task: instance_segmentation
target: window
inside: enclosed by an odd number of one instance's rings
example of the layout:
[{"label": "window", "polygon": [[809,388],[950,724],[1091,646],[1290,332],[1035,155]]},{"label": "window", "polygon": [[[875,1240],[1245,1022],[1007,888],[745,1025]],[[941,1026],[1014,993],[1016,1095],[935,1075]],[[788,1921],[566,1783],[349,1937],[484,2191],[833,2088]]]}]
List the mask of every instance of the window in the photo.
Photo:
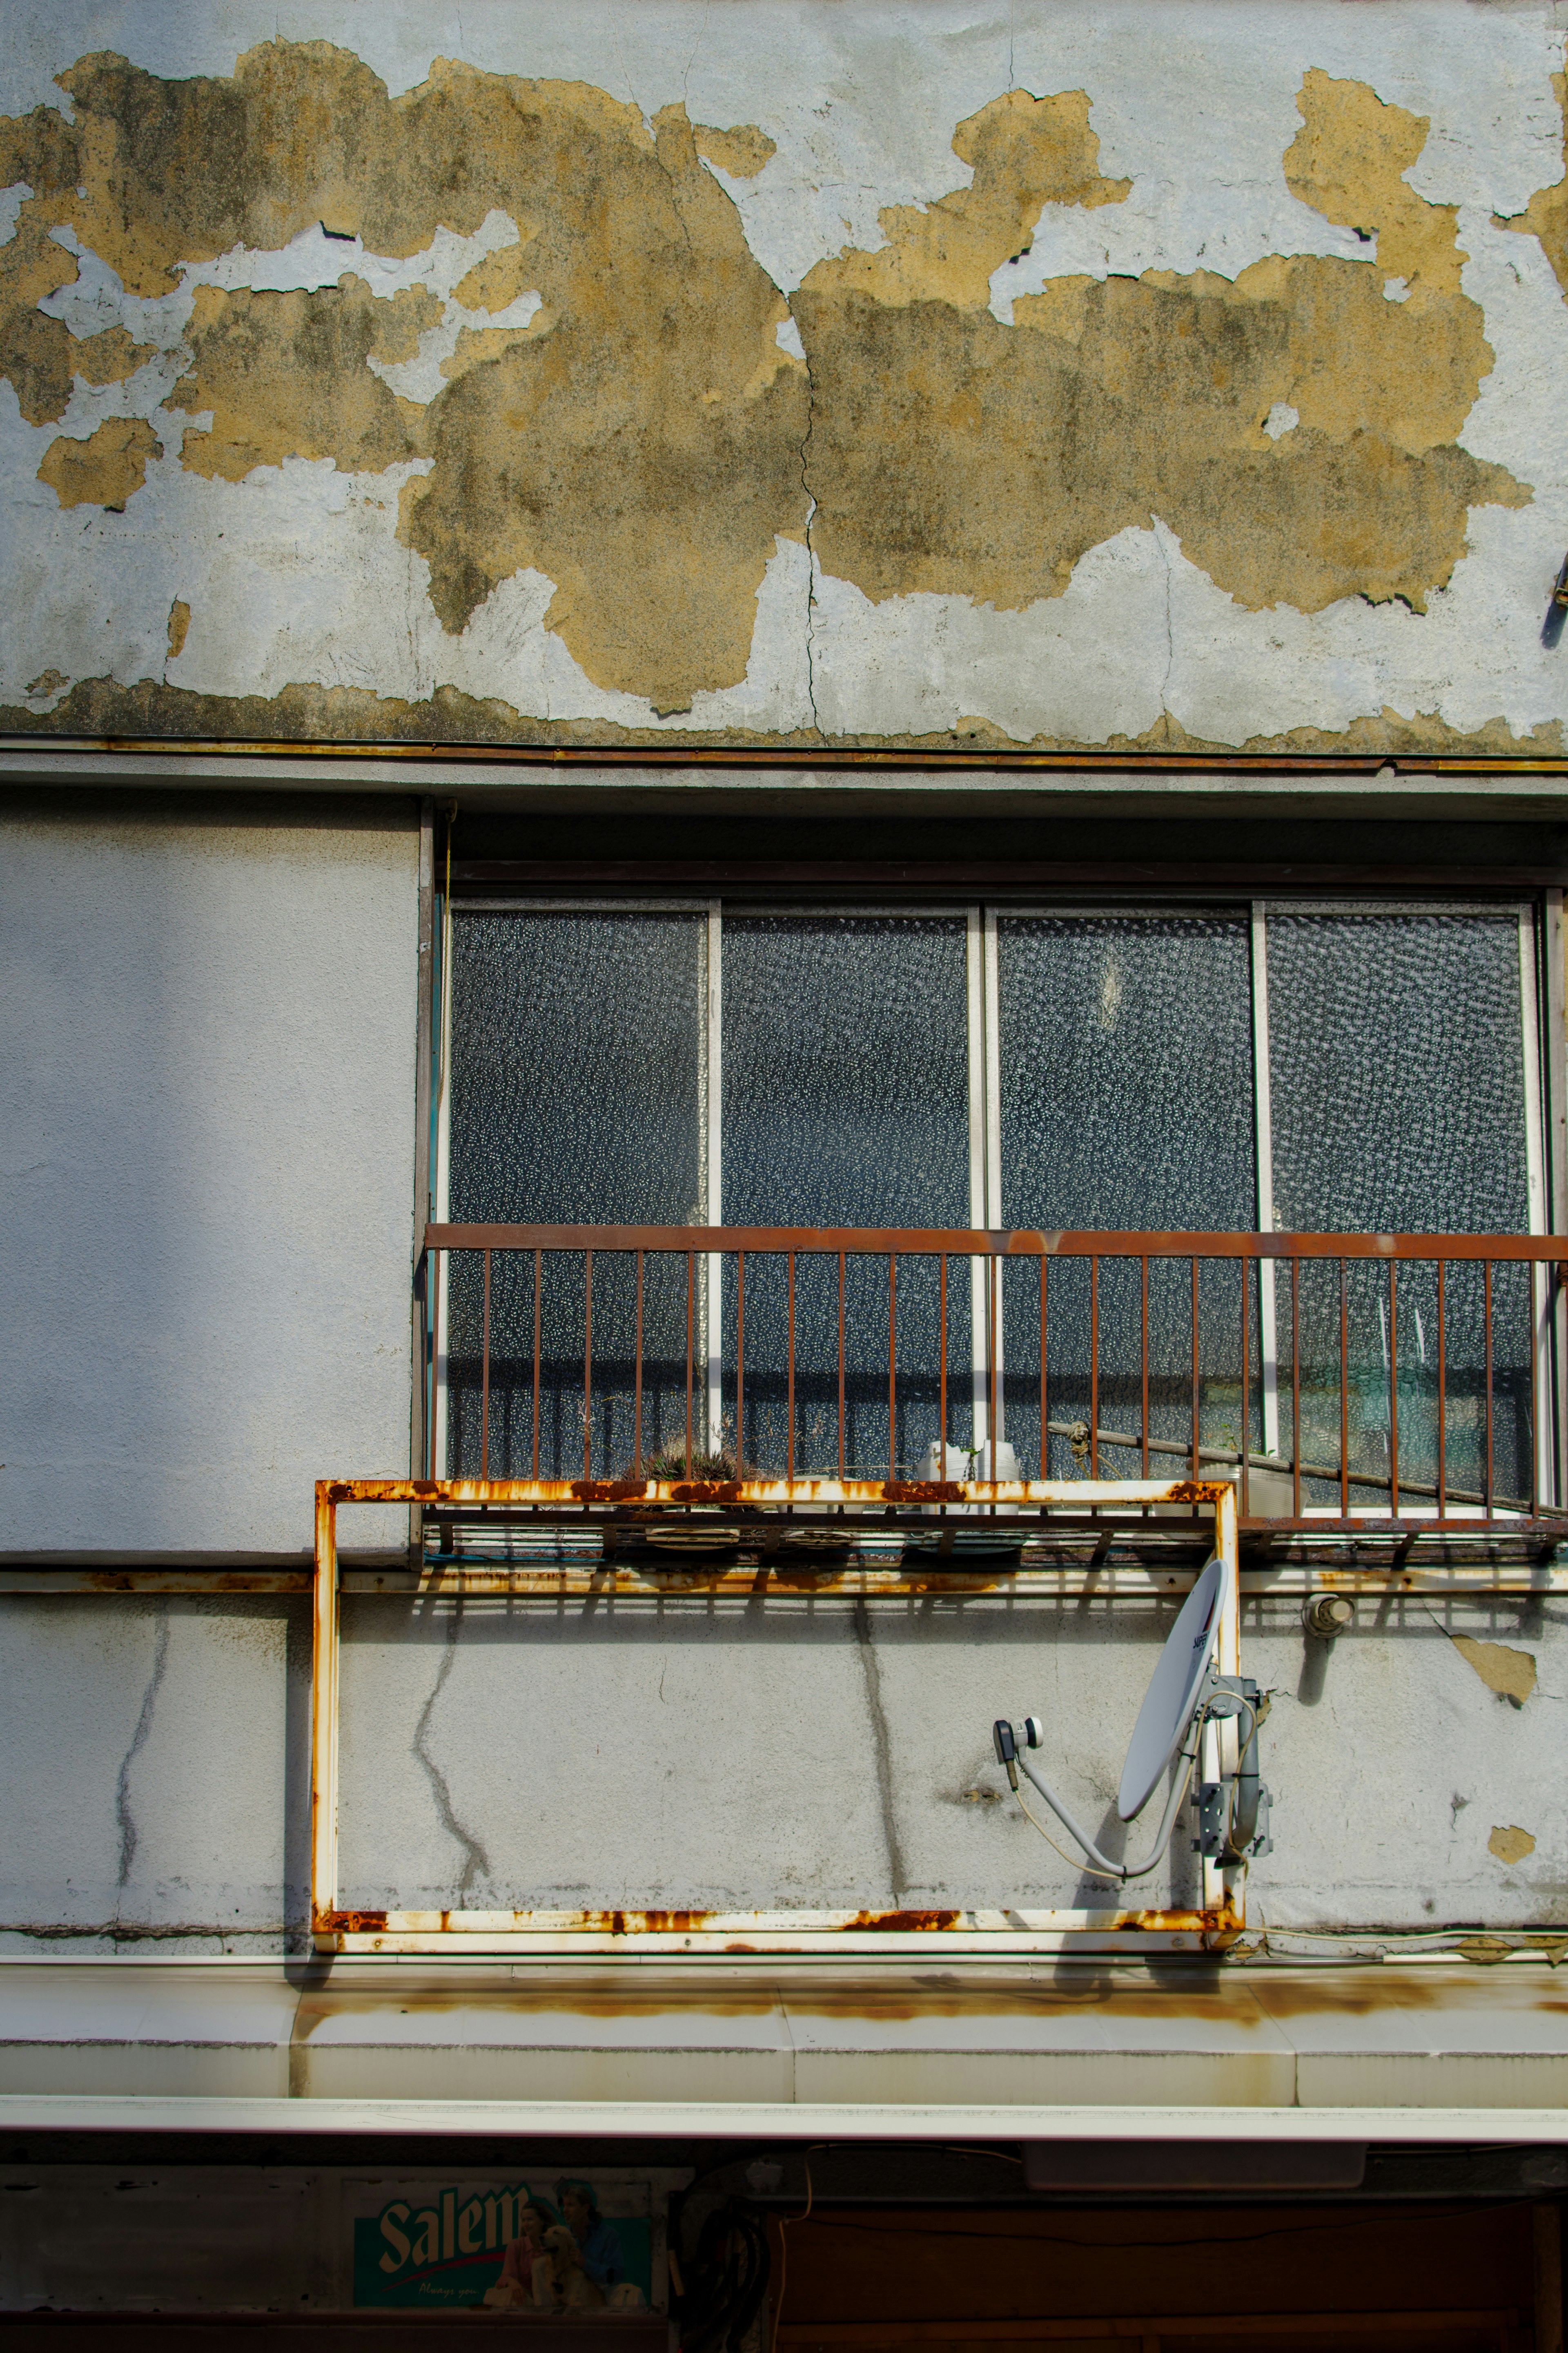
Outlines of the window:
[{"label": "window", "polygon": [[[456,1222],[1147,1230],[1537,1231],[1543,1226],[1532,919],[1519,906],[1248,905],[1200,909],[898,911],[645,902],[600,906],[460,904],[452,911],[438,1214]],[[732,1259],[669,1260],[647,1260],[640,1303],[630,1255],[595,1253],[589,1457],[605,1475],[631,1467],[639,1314],[643,1458],[684,1441],[689,1328],[699,1354],[704,1442],[758,1463],[783,1459],[790,1392],[799,1471],[917,1469],[938,1433],[944,1319],[950,1443],[983,1443],[988,1406],[975,1336],[995,1324],[999,1427],[1026,1471],[1068,1476],[1089,1406],[1089,1271],[1081,1260],[1055,1266],[1048,1349],[1050,1432],[1038,1429],[1038,1266],[1008,1264],[993,1299],[983,1261],[956,1261],[944,1306],[934,1257],[886,1259],[850,1259],[844,1272],[845,1395],[839,1416],[837,1260],[796,1261],[795,1363],[785,1372],[785,1260],[759,1252]],[[495,1257],[489,1300],[489,1467],[527,1476],[560,1476],[582,1472],[588,1327],[584,1261],[510,1253]],[[1387,1462],[1390,1380],[1401,1419],[1401,1477],[1417,1475],[1438,1305],[1433,1269],[1405,1271],[1393,1343],[1377,1268],[1350,1277],[1355,1461]],[[1244,1401],[1236,1369],[1239,1268],[1205,1262],[1197,1330],[1203,1442],[1289,1451],[1276,1363],[1289,1352],[1290,1271],[1265,1265],[1253,1302],[1258,1379]],[[484,1301],[479,1261],[461,1255],[447,1276],[437,1456],[454,1473],[476,1472]],[[1336,1267],[1300,1270],[1302,1460],[1338,1461],[1340,1288]],[[1101,1443],[1141,1426],[1142,1308],[1137,1261],[1105,1260],[1096,1303]],[[1188,1265],[1151,1261],[1150,1433],[1184,1438],[1191,1428],[1194,1310]],[[1443,1309],[1451,1379],[1449,1444],[1474,1451],[1484,1319],[1480,1270],[1451,1268]],[[1528,1448],[1529,1347],[1513,1343],[1499,1387],[1514,1449]],[[1530,1329],[1529,1273],[1497,1270],[1498,1329]],[[888,1426],[889,1307],[898,1361],[898,1428]],[[738,1354],[744,1345],[744,1428],[734,1426]]]}]

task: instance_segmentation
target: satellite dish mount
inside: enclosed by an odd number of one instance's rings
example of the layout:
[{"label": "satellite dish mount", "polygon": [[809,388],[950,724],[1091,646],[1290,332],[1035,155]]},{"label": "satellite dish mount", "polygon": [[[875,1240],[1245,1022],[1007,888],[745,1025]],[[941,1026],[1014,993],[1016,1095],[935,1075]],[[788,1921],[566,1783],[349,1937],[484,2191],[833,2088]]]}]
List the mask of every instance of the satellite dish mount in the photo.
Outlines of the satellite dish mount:
[{"label": "satellite dish mount", "polygon": [[1020,1770],[1086,1856],[1091,1872],[1123,1884],[1147,1876],[1157,1867],[1170,1845],[1175,1820],[1195,1770],[1203,1728],[1208,1722],[1240,1717],[1236,1769],[1223,1779],[1199,1782],[1195,1798],[1200,1827],[1193,1847],[1208,1861],[1234,1863],[1269,1852],[1269,1793],[1258,1778],[1258,1735],[1268,1707],[1254,1680],[1217,1673],[1215,1661],[1230,1571],[1216,1553],[1202,1569],[1178,1615],[1155,1668],[1130,1740],[1116,1807],[1123,1822],[1138,1819],[1173,1763],[1185,1761],[1171,1783],[1153,1850],[1141,1864],[1121,1863],[1105,1855],[1030,1758],[1044,1745],[1045,1728],[1037,1716],[1025,1718],[1022,1750],[1011,1722],[999,1718],[993,1726],[996,1756],[1020,1796]]}]

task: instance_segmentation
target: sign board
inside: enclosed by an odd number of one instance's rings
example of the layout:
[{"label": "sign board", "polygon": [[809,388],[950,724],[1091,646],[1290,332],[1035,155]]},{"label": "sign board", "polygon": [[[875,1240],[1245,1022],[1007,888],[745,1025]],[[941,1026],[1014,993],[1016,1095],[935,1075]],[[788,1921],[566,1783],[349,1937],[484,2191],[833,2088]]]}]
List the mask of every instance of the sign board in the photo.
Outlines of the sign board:
[{"label": "sign board", "polygon": [[515,2173],[360,2179],[343,2183],[345,2220],[352,2238],[352,2306],[448,2311],[466,2307],[600,2319],[667,2309],[666,2211],[668,2191],[690,2177],[682,2174],[531,2168]]}]

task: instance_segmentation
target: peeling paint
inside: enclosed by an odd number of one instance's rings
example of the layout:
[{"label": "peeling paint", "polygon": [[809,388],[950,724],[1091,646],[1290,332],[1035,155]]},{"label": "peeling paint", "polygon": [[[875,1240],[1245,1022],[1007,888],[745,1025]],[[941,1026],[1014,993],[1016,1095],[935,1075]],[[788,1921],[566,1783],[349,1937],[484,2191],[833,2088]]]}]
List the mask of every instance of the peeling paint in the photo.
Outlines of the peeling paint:
[{"label": "peeling paint", "polygon": [[1557,72],[1551,78],[1564,121],[1564,174],[1558,181],[1536,191],[1524,211],[1510,217],[1496,216],[1500,227],[1537,237],[1564,293],[1568,295],[1568,76]]},{"label": "peeling paint", "polygon": [[[0,262],[0,360],[26,421],[85,444],[107,425],[86,388],[123,384],[146,428],[183,446],[136,510],[153,547],[199,546],[204,568],[170,581],[201,617],[180,660],[195,701],[172,701],[158,659],[66,641],[85,599],[64,575],[29,602],[8,686],[8,725],[158,731],[597,742],[812,743],[1119,750],[1560,753],[1563,683],[1533,649],[1563,490],[1536,426],[1515,427],[1519,385],[1551,366],[1541,307],[1490,224],[1539,236],[1563,281],[1568,183],[1536,190],[1486,108],[1465,144],[1404,11],[1374,34],[1242,26],[1275,73],[1289,48],[1297,110],[1247,162],[1272,227],[1249,247],[1155,232],[1170,195],[1128,83],[1161,74],[1164,20],[1079,42],[1031,32],[1031,83],[962,111],[916,39],[922,139],[952,138],[952,180],[888,181],[868,146],[839,251],[800,247],[820,198],[794,121],[826,69],[810,9],[799,52],[780,59],[776,121],[737,63],[757,37],[723,26],[724,71],[642,90],[646,109],[585,30],[563,36],[583,73],[540,80],[439,58],[397,91],[345,47],[263,39],[226,73],[174,79],[104,53],[61,67],[74,121],[47,107],[0,124],[0,171],[24,194]],[[1534,122],[1561,44],[1488,26],[1477,71],[1487,91],[1535,54]],[[849,78],[824,101],[823,152],[890,100]],[[268,618],[269,531],[294,544],[310,592]],[[266,488],[289,471],[278,509],[195,505],[200,483]],[[40,565],[110,566],[109,557],[39,540]],[[1180,196],[1224,214],[1231,194],[1213,169]],[[1506,146],[1496,197],[1525,209],[1490,216],[1474,195]],[[1142,259],[1119,268],[1121,212],[1144,223]],[[39,710],[22,682],[49,670],[74,691]],[[752,121],[698,121],[726,85]],[[335,288],[323,228],[357,245]],[[332,510],[332,471],[359,485]]]},{"label": "peeling paint", "polygon": [[1481,1641],[1458,1634],[1450,1638],[1456,1650],[1489,1690],[1521,1708],[1534,1691],[1538,1676],[1534,1655],[1502,1644]]},{"label": "peeling paint", "polygon": [[39,467],[37,478],[54,489],[62,508],[93,504],[121,512],[129,499],[144,484],[147,464],[163,455],[163,446],[144,419],[107,419],[85,440],[61,437],[52,441]]},{"label": "peeling paint", "polygon": [[288,457],[332,458],[343,470],[380,471],[419,454],[422,412],[397,396],[365,365],[372,356],[394,363],[414,355],[421,331],[439,322],[443,306],[420,287],[383,301],[351,272],[336,287],[317,291],[259,292],[198,288],[187,336],[194,364],[170,396],[169,407],[213,414],[212,427],[185,429],[181,462],[192,471],[238,482],[256,466],[281,464]]},{"label": "peeling paint", "polygon": [[[815,387],[810,480],[818,503],[811,539],[826,570],[858,583],[874,601],[911,593],[964,593],[1009,610],[1065,592],[1089,548],[1163,517],[1190,559],[1246,607],[1288,605],[1310,614],[1352,594],[1424,607],[1464,553],[1470,506],[1528,503],[1529,489],[1455,445],[1491,360],[1478,307],[1460,293],[1453,208],[1426,205],[1397,174],[1422,152],[1426,124],[1360,87],[1309,73],[1300,96],[1304,130],[1284,159],[1295,193],[1337,221],[1348,211],[1376,223],[1419,289],[1406,307],[1386,304],[1380,273],[1363,263],[1317,257],[1260,261],[1237,277],[1063,278],[1013,303],[1014,327],[1000,326],[986,306],[990,279],[1047,173],[1036,165],[1017,215],[993,192],[992,176],[1018,187],[1017,135],[980,143],[963,124],[954,150],[977,164],[958,237],[932,227],[942,211],[883,217],[890,246],[874,256],[817,265],[795,298]],[[1067,101],[1082,142],[1060,174],[1071,202],[1117,202],[1129,185],[1099,180],[1082,93]],[[1288,436],[1266,428],[1288,406],[1299,420]],[[890,484],[883,453],[901,449],[905,461]]]},{"label": "peeling paint", "polygon": [[1535,1851],[1537,1841],[1533,1835],[1516,1825],[1493,1827],[1488,1841],[1489,1851],[1505,1864],[1513,1865],[1522,1861]]}]

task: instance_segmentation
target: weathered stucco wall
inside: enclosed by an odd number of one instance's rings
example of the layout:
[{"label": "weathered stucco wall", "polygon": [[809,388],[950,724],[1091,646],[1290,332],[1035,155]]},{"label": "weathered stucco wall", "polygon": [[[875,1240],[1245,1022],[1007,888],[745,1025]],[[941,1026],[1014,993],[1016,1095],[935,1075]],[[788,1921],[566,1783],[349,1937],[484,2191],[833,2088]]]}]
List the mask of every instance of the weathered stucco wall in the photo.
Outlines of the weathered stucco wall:
[{"label": "weathered stucco wall", "polygon": [[0,628],[0,723],[52,731],[946,743],[1562,752],[1568,660],[1541,632],[1568,534],[1568,470],[1557,411],[1568,352],[1561,12],[1447,0],[1100,7],[1079,1],[593,5],[501,0],[448,19],[362,5],[139,8],[66,3],[13,12],[1,84],[0,455],[15,587]]},{"label": "weathered stucco wall", "polygon": [[308,1551],[314,1481],[336,1464],[401,1465],[408,1461],[418,828],[409,811],[369,804],[360,818],[195,802],[124,813],[70,798],[8,809],[0,822],[0,1094],[6,1274],[0,1299],[0,1550]]},{"label": "weathered stucco wall", "polygon": [[[344,1605],[341,1894],[355,1905],[587,1909],[1022,1907],[1097,1900],[1095,1885],[1052,1854],[1010,1799],[989,1746],[993,1715],[1043,1714],[1064,1793],[1101,1836],[1120,1837],[1112,1803],[1129,1730],[1172,1609],[1124,1602],[804,1603],[467,1604],[351,1597]],[[275,1950],[304,1936],[309,1816],[309,1614],[304,1601],[14,1598],[0,1608],[7,1836],[0,1854],[0,1951],[74,1950],[151,1939],[160,1950]],[[1354,1628],[1331,1646],[1305,1636],[1293,1601],[1248,1604],[1243,1635],[1246,1669],[1274,1692],[1263,1766],[1276,1801],[1276,1852],[1251,1870],[1248,1914],[1289,1954],[1297,1930],[1491,1928],[1568,1932],[1568,1850],[1557,1793],[1568,1683],[1568,1612],[1561,1599],[1363,1601]],[[1193,1861],[1180,1834],[1173,1864],[1150,1882],[1150,1902],[1191,1899]]]}]

